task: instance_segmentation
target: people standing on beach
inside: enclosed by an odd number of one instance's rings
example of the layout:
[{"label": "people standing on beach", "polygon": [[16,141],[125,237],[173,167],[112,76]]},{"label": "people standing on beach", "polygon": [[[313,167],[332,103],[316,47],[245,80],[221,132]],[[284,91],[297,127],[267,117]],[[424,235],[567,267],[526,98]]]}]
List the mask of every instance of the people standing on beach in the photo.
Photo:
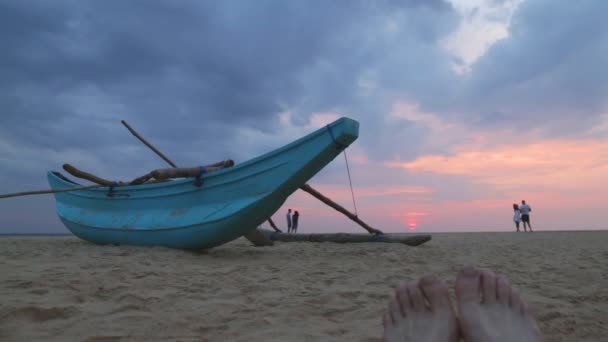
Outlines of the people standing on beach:
[{"label": "people standing on beach", "polygon": [[523,223],[524,233],[526,230],[526,223],[531,233],[533,231],[530,224],[530,217],[531,207],[527,204],[526,203],[524,199],[520,202],[522,203],[519,209],[521,213],[521,220]]},{"label": "people standing on beach", "polygon": [[299,220],[299,212],[296,210],[293,215],[292,220],[292,231],[295,233],[297,233],[297,231]]},{"label": "people standing on beach", "polygon": [[291,233],[292,227],[292,222],[291,209],[288,209],[288,211],[286,215],[288,229],[288,233]]},{"label": "people standing on beach", "polygon": [[466,266],[459,273],[455,282],[456,302],[459,308],[454,311],[449,297],[447,285],[435,275],[425,275],[416,281],[404,282],[395,290],[395,294],[389,303],[388,309],[383,316],[384,341],[389,342],[397,341],[402,342],[412,341],[423,342],[457,342],[462,339],[466,342],[534,342],[542,339],[538,326],[527,305],[516,289],[512,287],[506,277],[470,266]]},{"label": "people standing on beach", "polygon": [[514,213],[513,220],[516,226],[517,232],[520,232],[520,230],[519,226],[521,217],[521,213],[517,204],[513,204]]}]

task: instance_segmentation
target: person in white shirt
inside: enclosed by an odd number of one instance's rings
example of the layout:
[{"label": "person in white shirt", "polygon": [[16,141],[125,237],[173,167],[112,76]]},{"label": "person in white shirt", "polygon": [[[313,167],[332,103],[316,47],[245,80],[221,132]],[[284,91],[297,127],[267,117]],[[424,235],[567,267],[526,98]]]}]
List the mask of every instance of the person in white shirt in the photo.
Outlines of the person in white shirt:
[{"label": "person in white shirt", "polygon": [[521,220],[523,223],[524,233],[526,230],[526,223],[531,232],[534,232],[533,231],[530,224],[530,217],[531,207],[527,204],[526,204],[525,200],[522,200],[521,205],[519,208],[521,215]]},{"label": "person in white shirt", "polygon": [[517,204],[513,204],[514,213],[513,220],[516,226],[517,232],[520,232],[519,223],[520,225],[521,214],[520,210]]},{"label": "person in white shirt", "polygon": [[288,209],[288,211],[286,215],[287,224],[288,228],[288,233],[291,233],[292,228],[292,224],[291,209]]}]

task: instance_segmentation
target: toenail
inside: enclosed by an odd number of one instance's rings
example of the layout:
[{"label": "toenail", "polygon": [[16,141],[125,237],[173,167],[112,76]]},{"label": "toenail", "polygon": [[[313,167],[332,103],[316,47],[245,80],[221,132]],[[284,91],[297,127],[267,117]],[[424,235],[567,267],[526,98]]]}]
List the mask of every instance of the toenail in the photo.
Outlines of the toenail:
[{"label": "toenail", "polygon": [[470,265],[466,265],[462,270],[463,274],[473,276],[478,274],[478,272],[476,268],[474,266]]}]

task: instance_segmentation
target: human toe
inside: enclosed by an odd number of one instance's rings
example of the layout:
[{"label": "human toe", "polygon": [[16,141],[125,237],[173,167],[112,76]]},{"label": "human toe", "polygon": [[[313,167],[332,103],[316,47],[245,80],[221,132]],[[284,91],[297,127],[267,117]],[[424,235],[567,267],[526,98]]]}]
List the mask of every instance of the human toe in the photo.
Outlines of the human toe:
[{"label": "human toe", "polygon": [[435,312],[450,307],[450,303],[448,289],[446,285],[435,275],[425,275],[420,279],[419,283],[419,287],[422,293],[428,302],[431,310]]},{"label": "human toe", "polygon": [[504,305],[508,305],[510,300],[510,296],[511,288],[508,279],[503,275],[499,275],[496,279],[496,288],[497,298],[498,302]]},{"label": "human toe", "polygon": [[407,283],[407,290],[411,305],[414,311],[422,311],[426,309],[426,306],[424,298],[417,281],[411,281]]},{"label": "human toe", "polygon": [[481,283],[483,302],[489,304],[495,303],[497,300],[497,295],[496,276],[493,272],[485,270],[481,272]]},{"label": "human toe", "polygon": [[456,296],[459,302],[474,302],[479,303],[480,299],[481,283],[481,274],[479,270],[471,265],[467,265],[460,271],[458,275],[456,280],[455,287]]}]

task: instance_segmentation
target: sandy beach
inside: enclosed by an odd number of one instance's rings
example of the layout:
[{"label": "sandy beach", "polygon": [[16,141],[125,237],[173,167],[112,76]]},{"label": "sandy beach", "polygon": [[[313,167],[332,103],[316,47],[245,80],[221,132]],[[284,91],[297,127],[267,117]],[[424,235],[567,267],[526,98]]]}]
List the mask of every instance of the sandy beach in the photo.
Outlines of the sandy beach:
[{"label": "sandy beach", "polygon": [[529,301],[547,341],[606,341],[608,330],[608,231],[588,232],[482,233],[433,234],[433,240],[419,247],[390,244],[279,243],[271,247],[253,247],[244,238],[206,252],[199,253],[163,248],[144,248],[125,246],[97,246],[72,237],[0,237],[0,340],[5,341],[280,341],[378,341],[382,333],[381,316],[394,286],[404,279],[412,279],[430,271],[438,274],[452,289],[456,273],[465,263],[472,263],[507,275]]}]

